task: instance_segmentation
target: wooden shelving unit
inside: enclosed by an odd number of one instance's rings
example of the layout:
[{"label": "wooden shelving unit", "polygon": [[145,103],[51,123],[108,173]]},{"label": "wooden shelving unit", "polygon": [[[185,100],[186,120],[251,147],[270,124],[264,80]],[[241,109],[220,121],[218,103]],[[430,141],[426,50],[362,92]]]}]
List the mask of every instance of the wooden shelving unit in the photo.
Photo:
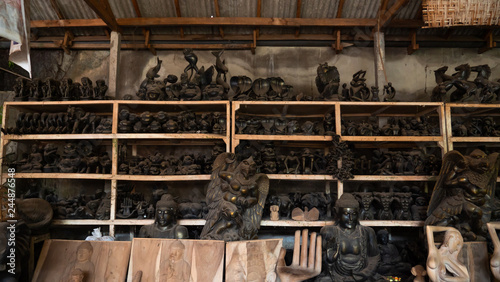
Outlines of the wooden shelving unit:
[{"label": "wooden shelving unit", "polygon": [[[430,144],[440,150],[443,155],[454,147],[454,143],[500,143],[500,137],[453,137],[451,129],[451,118],[458,113],[456,108],[468,108],[467,114],[495,116],[500,116],[500,105],[473,105],[430,103],[347,102],[249,101],[206,101],[186,102],[128,101],[71,101],[67,102],[5,102],[4,107],[3,125],[11,126],[15,121],[16,113],[20,111],[47,112],[63,112],[69,106],[81,107],[85,110],[95,112],[99,115],[113,117],[112,133],[106,134],[70,134],[2,135],[2,142],[0,152],[3,157],[6,144],[13,141],[17,142],[42,141],[59,142],[63,140],[101,140],[111,148],[113,168],[110,174],[54,173],[17,173],[16,178],[31,179],[44,179],[97,180],[109,182],[111,197],[111,213],[110,220],[54,220],[53,224],[57,226],[76,225],[88,225],[109,226],[110,233],[114,236],[115,226],[140,225],[152,224],[153,220],[116,219],[116,190],[118,181],[188,182],[197,181],[210,181],[210,175],[126,175],[118,174],[118,148],[121,142],[126,141],[129,146],[159,146],[167,144],[176,146],[210,144],[221,141],[225,143],[227,151],[234,152],[239,143],[244,140],[257,141],[272,141],[290,146],[321,148],[327,148],[332,140],[332,136],[322,135],[271,135],[241,134],[237,133],[236,120],[239,116],[262,118],[279,118],[321,121],[326,113],[331,113],[335,118],[335,133],[340,136],[342,141],[352,142],[357,146],[364,148],[380,147],[389,148],[406,148],[418,143],[425,147]],[[182,133],[118,133],[118,113],[122,107],[126,107],[131,111],[139,112],[148,110],[153,113],[158,111],[173,112],[189,109],[197,113],[204,112],[223,112],[227,121],[226,134]],[[341,131],[341,119],[362,119],[372,117],[381,119],[393,117],[420,117],[426,115],[438,120],[440,134],[436,136],[344,136]],[[344,192],[344,183],[351,182],[433,182],[437,180],[437,176],[417,175],[355,175],[353,179],[342,182],[330,175],[273,174],[268,177],[273,181],[294,181],[298,184],[311,181],[324,184],[324,188],[327,193],[334,192],[339,196]],[[278,221],[262,220],[261,227],[320,227],[334,222],[328,221],[304,221],[282,220]],[[423,227],[423,221],[390,221],[374,220],[361,222],[365,225],[393,227]],[[179,220],[180,224],[188,226],[202,226],[206,222],[200,218],[195,220]],[[1,173],[2,180],[8,177],[6,173]]]},{"label": "wooden shelving unit", "polygon": [[446,136],[448,149],[449,151],[454,150],[456,143],[484,143],[490,145],[500,144],[500,137],[485,136],[479,137],[473,136],[463,137],[453,136],[452,126],[456,118],[471,118],[478,117],[476,118],[492,117],[497,123],[500,123],[500,104],[470,104],[448,103],[445,105],[446,121]]},{"label": "wooden shelving unit", "polygon": [[[232,141],[231,151],[234,152],[242,140],[255,141],[274,141],[275,145],[304,147],[327,148],[332,140],[332,136],[306,135],[279,135],[239,134],[237,126],[237,119],[241,117],[246,118],[269,118],[291,120],[301,120],[322,121],[326,113],[332,114],[335,118],[335,133],[340,136],[342,141],[352,142],[362,147],[375,148],[382,143],[387,148],[391,148],[391,146],[407,148],[418,144],[422,146],[432,145],[439,149],[442,156],[447,150],[446,135],[444,104],[438,103],[364,102],[308,102],[286,101],[281,102],[267,101],[234,101],[232,109]],[[342,135],[341,126],[341,119],[365,119],[371,117],[375,117],[381,120],[393,117],[421,117],[423,116],[432,117],[438,124],[440,134],[436,136],[350,136]],[[437,176],[419,175],[355,175],[353,179],[342,182],[330,175],[276,174],[268,175],[271,180],[278,180],[297,181],[298,185],[303,182],[312,181],[324,182],[325,193],[336,193],[339,197],[343,192],[345,182],[436,182]],[[260,226],[287,227],[318,227],[333,223],[329,221],[299,222],[291,220],[282,220],[274,222],[263,220]],[[419,221],[373,220],[374,221],[362,221],[362,225],[379,226],[418,227],[423,226],[423,222]]]},{"label": "wooden shelving unit", "polygon": [[[38,134],[16,135],[1,135],[0,155],[4,157],[4,148],[10,142],[29,142],[34,140],[44,142],[60,142],[84,140],[102,140],[111,148],[112,170],[110,174],[60,173],[36,173],[24,172],[16,173],[15,177],[21,179],[58,179],[81,180],[99,180],[107,182],[106,186],[110,187],[111,199],[110,220],[68,219],[54,220],[52,225],[59,226],[75,225],[80,226],[108,226],[110,235],[114,235],[116,225],[141,225],[153,222],[149,220],[122,220],[116,218],[117,181],[164,181],[168,182],[175,181],[210,181],[210,175],[124,175],[118,174],[118,145],[124,140],[136,150],[136,146],[162,146],[181,143],[195,146],[214,143],[216,141],[223,141],[228,152],[230,148],[230,101],[178,101],[174,102],[158,101],[114,101],[68,101],[40,102],[5,102],[2,123],[4,128],[14,126],[17,115],[20,111],[27,112],[45,112],[54,113],[67,111],[68,106],[80,107],[86,111],[95,113],[100,116],[113,117],[112,132],[108,134]],[[190,110],[196,113],[208,112],[206,113],[221,112],[226,120],[226,134],[186,133],[118,133],[118,113],[122,107],[126,107],[132,112],[139,113],[145,111],[155,112],[162,111],[169,113]],[[182,225],[204,225],[204,220],[181,220]],[[9,176],[2,169],[1,180],[5,179]]]}]

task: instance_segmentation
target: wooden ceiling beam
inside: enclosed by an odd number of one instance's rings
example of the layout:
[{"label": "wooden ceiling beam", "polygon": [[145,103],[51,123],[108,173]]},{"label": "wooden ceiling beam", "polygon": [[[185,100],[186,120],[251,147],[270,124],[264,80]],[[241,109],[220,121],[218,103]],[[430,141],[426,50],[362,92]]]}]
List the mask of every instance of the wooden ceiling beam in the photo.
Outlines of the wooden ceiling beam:
[{"label": "wooden ceiling beam", "polygon": [[[396,0],[396,2],[387,10],[383,13],[380,13],[379,18],[378,16],[378,21],[375,27],[375,30],[378,31],[386,26],[400,9],[406,4],[408,0]],[[382,5],[384,5],[383,1],[388,1],[386,0],[382,0]]]},{"label": "wooden ceiling beam", "polygon": [[[187,48],[202,50],[225,49],[244,49],[248,50],[251,49],[252,45],[251,43],[245,44],[195,44],[174,43],[170,44],[153,44],[154,49],[171,50],[181,50]],[[73,49],[86,49],[105,50],[110,48],[109,42],[107,43],[74,43]],[[29,44],[31,48],[49,49],[60,48],[59,42],[33,42],[33,45]],[[143,44],[121,44],[121,49],[147,49]]]},{"label": "wooden ceiling beam", "polygon": [[108,0],[84,0],[91,9],[101,18],[112,31],[121,32],[121,29],[115,17],[109,4]]},{"label": "wooden ceiling beam", "polygon": [[340,0],[338,6],[336,18],[342,18],[343,7],[344,5],[345,0]]},{"label": "wooden ceiling beam", "polygon": [[[220,17],[220,9],[219,5],[218,0],[214,0],[214,5],[215,9],[216,17]],[[223,27],[219,26],[219,32],[221,37],[224,38],[224,31]]]},{"label": "wooden ceiling beam", "polygon": [[[282,18],[242,17],[216,17],[212,18],[202,17],[169,17],[167,18],[120,18],[116,20],[119,26],[123,27],[127,26],[134,27],[163,26],[212,26],[216,25],[225,26],[245,26],[262,27],[260,26],[289,27],[320,26],[327,27],[350,27],[375,26],[377,19],[355,18]],[[102,19],[68,19],[66,20],[37,20],[31,21],[31,28],[37,28],[62,27],[102,27],[107,25]],[[94,0],[85,0],[88,1],[96,1]]]},{"label": "wooden ceiling beam", "polygon": [[[262,0],[258,0],[257,3],[256,17],[259,18],[261,18],[261,12]],[[253,30],[256,32],[256,37],[259,37],[260,33],[260,29],[258,27]]]},{"label": "wooden ceiling beam", "polygon": [[[71,54],[70,48],[72,44],[72,41],[74,37],[74,35],[69,28],[66,28],[64,38],[61,42],[61,47],[67,55]],[[64,20],[65,18],[60,9],[56,1],[57,0],[50,0],[51,5],[60,20]]]},{"label": "wooden ceiling beam", "polygon": [[131,0],[134,8],[135,14],[136,12],[137,17],[142,17],[142,14],[139,7],[137,0]]},{"label": "wooden ceiling beam", "polygon": [[[282,40],[291,41],[332,41],[332,34],[301,34],[298,38],[293,34],[262,34],[259,40],[270,41],[278,41]],[[182,39],[177,35],[150,35],[150,41],[155,46],[159,45],[153,43],[156,41],[196,41],[198,42],[220,40],[219,36],[199,34],[187,35]],[[452,36],[447,40],[441,36],[435,35],[420,35],[417,40],[421,42],[484,42],[484,39],[476,36]],[[92,44],[105,45],[109,43],[109,39],[105,36],[80,36],[73,39],[73,45]],[[30,42],[33,43],[40,48],[40,44],[50,43],[56,41],[62,42],[65,37],[41,37]],[[245,35],[231,34],[227,34],[225,38],[226,41],[235,40],[253,42],[253,34]],[[411,42],[409,36],[385,36],[386,42]],[[123,42],[145,41],[145,37],[139,37],[136,35],[126,35],[121,38]],[[340,35],[342,41],[350,41],[359,40],[359,36],[355,37],[347,34]],[[372,41],[373,37],[369,34],[363,37],[365,41]],[[500,37],[493,36],[493,41],[500,41]],[[228,43],[219,43],[223,45]]]},{"label": "wooden ceiling beam", "polygon": [[[150,43],[150,30],[146,28],[142,27],[142,32],[145,38],[144,42],[145,46],[149,49],[152,54],[156,56],[156,50],[154,49]],[[137,17],[142,17],[142,14],[139,7],[137,0],[131,0]]]},{"label": "wooden ceiling beam", "polygon": [[[297,18],[301,18],[301,12],[302,0],[297,0],[296,17]],[[297,38],[300,34],[300,28],[296,28],[295,35]]]},{"label": "wooden ceiling beam", "polygon": [[[180,18],[182,17],[180,7],[179,0],[175,0],[174,2],[176,10],[176,15],[179,19]],[[178,29],[180,29],[180,35],[183,39],[184,37],[184,31],[182,26]]]}]

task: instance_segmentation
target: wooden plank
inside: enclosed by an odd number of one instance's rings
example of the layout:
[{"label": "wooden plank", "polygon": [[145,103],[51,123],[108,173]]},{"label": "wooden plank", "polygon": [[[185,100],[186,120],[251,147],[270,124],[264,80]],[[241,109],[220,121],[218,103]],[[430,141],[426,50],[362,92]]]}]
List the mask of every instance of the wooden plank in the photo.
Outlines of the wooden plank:
[{"label": "wooden plank", "polygon": [[131,0],[134,8],[135,14],[136,12],[137,17],[142,17],[142,14],[139,7],[137,0]]},{"label": "wooden plank", "polygon": [[438,142],[443,141],[443,136],[341,136],[342,141],[361,142]]},{"label": "wooden plank", "polygon": [[[296,18],[300,18],[301,16],[301,12],[302,0],[297,0],[296,14]],[[297,38],[300,34],[300,28],[296,28],[295,35]]]},{"label": "wooden plank", "polygon": [[488,143],[500,143],[500,137],[452,137],[450,138],[451,142],[458,142],[477,143],[481,142]]},{"label": "wooden plank", "polygon": [[[311,26],[340,27],[373,26],[376,24],[376,19],[359,18],[361,19],[348,18],[278,18],[246,17],[216,17],[212,18],[206,17],[166,17],[164,18],[118,18],[117,22],[119,26],[140,27],[165,26],[223,26],[252,26],[256,27],[263,26],[275,26],[294,27]],[[100,19],[69,19],[67,20],[41,20],[31,21],[31,28],[68,27],[102,27],[106,26],[105,22]],[[97,0],[88,0],[92,2]]]},{"label": "wooden plank", "polygon": [[331,175],[313,175],[293,174],[267,174],[268,178],[272,180],[287,180],[308,181],[330,181],[337,180]]},{"label": "wooden plank", "polygon": [[216,134],[190,133],[118,133],[115,138],[122,139],[204,139],[202,140],[211,139],[222,139],[227,136]]},{"label": "wooden plank", "polygon": [[90,139],[94,140],[99,139],[111,139],[114,137],[113,134],[31,134],[29,135],[4,135],[4,140],[69,140]]},{"label": "wooden plank", "polygon": [[75,225],[85,225],[83,226],[94,225],[100,226],[107,225],[108,225],[112,222],[109,220],[103,220],[83,219],[55,219],[54,221],[53,219],[51,224],[56,226]]},{"label": "wooden plank", "polygon": [[[180,7],[179,0],[174,0],[174,1],[176,12],[177,17],[182,17]],[[183,38],[184,36],[184,31],[182,26],[178,29],[180,29],[180,37]]]},{"label": "wooden plank", "polygon": [[[85,179],[106,180],[110,180],[114,177],[110,174],[98,174],[66,173],[32,173],[20,172],[15,174],[16,178],[33,179]],[[8,177],[6,173],[3,173],[2,175],[3,179]]]},{"label": "wooden plank", "polygon": [[346,180],[349,181],[435,181],[437,180],[437,176],[420,175],[354,175],[353,179]]},{"label": "wooden plank", "polygon": [[110,6],[108,0],[84,0],[89,6],[106,24],[111,30],[117,32],[121,32],[121,27],[119,26]]},{"label": "wooden plank", "polygon": [[121,39],[121,34],[113,30],[111,34],[110,45],[109,66],[108,89],[108,95],[112,97],[116,97],[118,89],[117,90],[120,72],[119,74],[120,59]]},{"label": "wooden plank", "polygon": [[236,139],[243,140],[262,140],[285,141],[310,141],[314,142],[323,141],[332,141],[332,137],[330,136],[301,135],[257,135],[239,134],[235,134],[234,138]]},{"label": "wooden plank", "polygon": [[[219,5],[218,0],[214,0],[214,4],[216,15],[216,17],[220,17],[220,9]],[[219,25],[219,33],[222,39],[223,37],[224,39],[224,31],[223,27],[220,27]]]},{"label": "wooden plank", "polygon": [[340,0],[338,6],[336,17],[337,18],[342,18],[343,7],[344,5],[345,0]]},{"label": "wooden plank", "polygon": [[117,180],[132,181],[205,181],[210,180],[211,175],[124,175],[118,174],[112,178]]}]

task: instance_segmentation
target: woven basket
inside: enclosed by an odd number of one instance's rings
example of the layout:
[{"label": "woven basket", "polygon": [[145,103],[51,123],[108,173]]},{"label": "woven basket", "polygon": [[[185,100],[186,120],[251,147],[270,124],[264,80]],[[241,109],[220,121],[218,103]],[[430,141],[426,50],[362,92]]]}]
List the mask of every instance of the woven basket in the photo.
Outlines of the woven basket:
[{"label": "woven basket", "polygon": [[500,0],[422,0],[423,12],[424,28],[442,27],[461,26],[474,26],[478,25],[483,26],[494,25],[498,25],[500,21]]}]

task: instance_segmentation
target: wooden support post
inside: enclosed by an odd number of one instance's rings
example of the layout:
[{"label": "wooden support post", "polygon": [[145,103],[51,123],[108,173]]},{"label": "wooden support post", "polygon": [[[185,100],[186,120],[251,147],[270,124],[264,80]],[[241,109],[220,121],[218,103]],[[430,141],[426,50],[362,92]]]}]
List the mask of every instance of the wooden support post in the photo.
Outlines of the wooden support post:
[{"label": "wooden support post", "polygon": [[120,58],[121,38],[121,34],[112,30],[110,41],[110,51],[109,68],[109,72],[108,91],[109,95],[116,98],[117,90],[117,84],[119,72]]},{"label": "wooden support post", "polygon": [[486,42],[484,47],[483,47],[478,50],[478,54],[481,54],[492,49],[492,48],[496,47],[496,43],[493,38],[493,30],[490,29],[487,34],[486,33],[485,40]]},{"label": "wooden support post", "polygon": [[65,34],[62,44],[61,43],[61,47],[65,52],[65,53],[69,55],[70,53],[70,48],[73,44],[73,42],[74,36],[72,32],[66,29]]},{"label": "wooden support post", "polygon": [[251,48],[251,49],[252,54],[256,54],[255,53],[257,38],[257,32],[259,31],[255,30],[253,32],[253,42]]},{"label": "wooden support post", "polygon": [[385,42],[384,33],[379,31],[373,33],[374,41],[374,46],[375,68],[375,86],[381,89],[386,84],[387,80],[385,72]]},{"label": "wooden support post", "polygon": [[415,51],[419,49],[419,44],[416,43],[416,30],[411,30],[410,35],[410,44],[407,48],[407,52],[409,56],[410,55],[414,53]]},{"label": "wooden support post", "polygon": [[340,54],[342,52],[343,48],[343,47],[341,43],[341,33],[340,29],[336,29],[338,30],[335,30],[335,42],[334,47],[336,54]]}]

